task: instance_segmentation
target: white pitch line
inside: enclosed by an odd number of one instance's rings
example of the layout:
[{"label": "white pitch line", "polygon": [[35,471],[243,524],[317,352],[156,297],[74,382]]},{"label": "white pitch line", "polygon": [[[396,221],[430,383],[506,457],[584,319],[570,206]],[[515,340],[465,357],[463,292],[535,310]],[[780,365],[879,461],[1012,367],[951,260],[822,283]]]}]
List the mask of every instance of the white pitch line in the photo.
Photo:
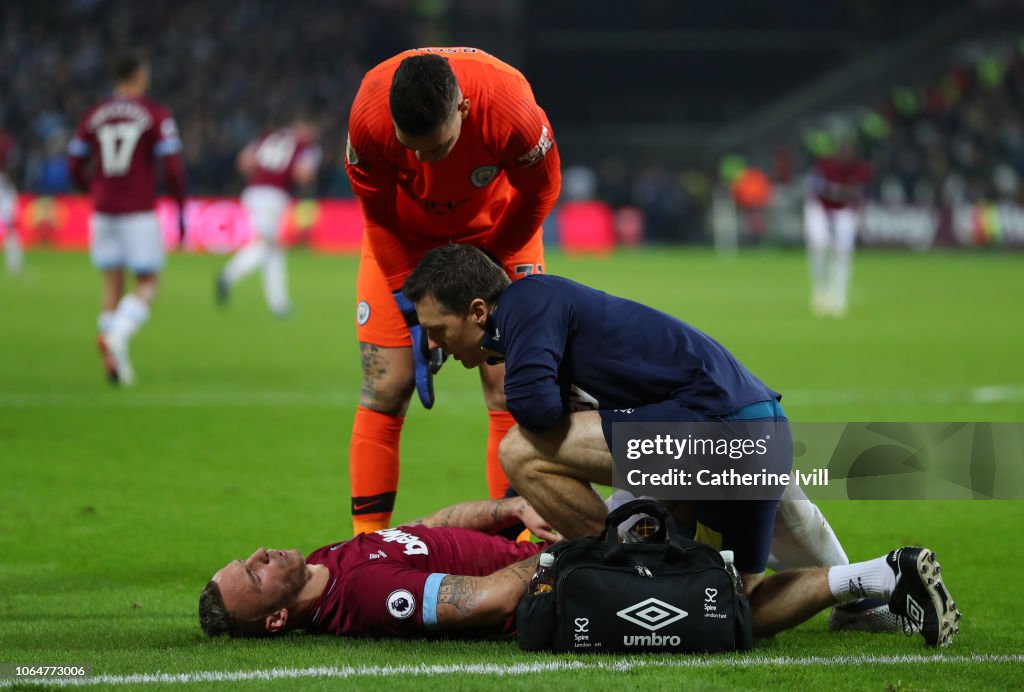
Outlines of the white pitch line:
[{"label": "white pitch line", "polygon": [[0,407],[23,408],[50,407],[127,408],[167,407],[172,408],[211,407],[266,407],[295,406],[338,407],[357,403],[358,393],[303,392],[297,391],[263,391],[241,392],[219,391],[169,392],[148,392],[130,391],[97,394],[80,392],[20,393],[0,394]]},{"label": "white pitch line", "polygon": [[892,389],[824,389],[820,390],[806,389],[783,390],[783,404],[812,405],[839,405],[883,403],[900,405],[917,404],[946,405],[951,404],[981,404],[1010,403],[1024,401],[1024,384],[1000,384],[1002,385],[981,386],[968,389],[944,389],[922,390],[908,388]]},{"label": "white pitch line", "polygon": [[306,679],[337,679],[402,676],[425,677],[448,675],[518,676],[554,672],[591,670],[618,673],[644,668],[708,669],[746,667],[789,667],[942,664],[979,664],[983,663],[1024,664],[1024,655],[909,655],[887,656],[858,655],[854,656],[767,657],[763,656],[737,657],[733,656],[713,657],[673,658],[662,660],[622,658],[605,661],[581,660],[556,660],[548,662],[510,664],[463,664],[441,665],[276,668],[265,670],[233,671],[210,671],[174,674],[166,673],[122,675],[97,675],[89,678],[67,679],[50,678],[36,679],[0,680],[0,687],[27,684],[73,687],[103,685],[190,684]]},{"label": "white pitch line", "polygon": [[[0,408],[36,408],[59,407],[115,408],[272,407],[289,406],[334,407],[354,406],[358,401],[358,390],[354,388],[332,392],[273,391],[217,391],[147,392],[139,389],[119,392],[18,392],[0,393]],[[847,405],[880,403],[903,405],[920,404],[943,405],[960,403],[978,405],[1024,401],[1024,384],[997,384],[964,389],[796,389],[783,391],[785,405]],[[481,395],[476,391],[459,390],[442,393],[445,402],[456,405],[472,405],[481,403]]]},{"label": "white pitch line", "polygon": [[970,399],[971,403],[987,403],[1014,402],[1024,400],[1024,385],[1014,385],[999,385],[980,387],[971,390],[971,394]]}]

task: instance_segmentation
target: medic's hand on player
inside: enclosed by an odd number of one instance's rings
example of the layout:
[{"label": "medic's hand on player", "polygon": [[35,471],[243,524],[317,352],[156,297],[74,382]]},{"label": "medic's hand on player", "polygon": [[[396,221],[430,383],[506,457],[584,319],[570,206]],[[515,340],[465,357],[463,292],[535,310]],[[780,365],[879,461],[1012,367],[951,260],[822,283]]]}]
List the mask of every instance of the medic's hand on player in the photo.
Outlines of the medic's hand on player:
[{"label": "medic's hand on player", "polygon": [[516,512],[519,520],[534,535],[542,540],[550,542],[556,542],[562,538],[559,534],[555,533],[549,523],[540,516],[524,498],[516,498],[522,501],[521,507],[517,507]]},{"label": "medic's hand on player", "polygon": [[440,369],[447,357],[446,353],[440,348],[431,349],[428,344],[427,335],[418,321],[414,306],[401,290],[392,292],[395,300],[406,322],[412,341],[412,352],[414,363],[416,389],[423,406],[428,409],[432,408],[434,401],[432,378]]}]

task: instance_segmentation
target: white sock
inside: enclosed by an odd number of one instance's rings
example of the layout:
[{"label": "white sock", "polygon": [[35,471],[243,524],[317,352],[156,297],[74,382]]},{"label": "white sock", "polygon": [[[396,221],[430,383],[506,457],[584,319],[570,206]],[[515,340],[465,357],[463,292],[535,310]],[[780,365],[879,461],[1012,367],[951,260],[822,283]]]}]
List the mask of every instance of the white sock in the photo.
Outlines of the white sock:
[{"label": "white sock", "polygon": [[820,296],[824,295],[828,281],[828,273],[826,261],[825,247],[810,246],[808,249],[808,258],[810,275],[812,287],[812,294],[816,302],[820,301]]},{"label": "white sock", "polygon": [[768,566],[776,570],[796,569],[807,567],[827,567],[849,564],[849,560],[834,531],[818,507],[809,500],[800,486],[788,486],[781,499],[773,531],[773,539]]},{"label": "white sock", "polygon": [[851,273],[852,253],[848,251],[837,250],[835,254],[830,290],[834,304],[837,309],[843,310],[847,307],[849,281]]},{"label": "white sock", "polygon": [[[647,496],[637,496],[623,489],[617,489],[604,501],[609,513],[630,502],[641,499],[650,500],[654,500],[654,498]],[[636,514],[629,518],[618,526],[618,531],[620,538],[623,542],[629,542],[628,536],[634,525],[644,518],[649,517],[647,514]]]},{"label": "white sock", "polygon": [[110,332],[116,312],[114,311],[101,311],[98,316],[97,323],[99,331],[102,335],[106,335]]},{"label": "white sock", "polygon": [[828,574],[829,588],[834,597],[841,602],[849,602],[868,597],[880,598],[885,601],[889,601],[896,584],[895,574],[886,562],[886,557],[880,557],[869,561],[830,567]]},{"label": "white sock", "polygon": [[265,297],[270,310],[275,314],[286,314],[290,308],[290,303],[287,286],[287,273],[286,260],[283,248],[277,245],[273,245],[268,249],[263,274],[263,280]]},{"label": "white sock", "polygon": [[617,489],[605,500],[605,504],[609,513],[613,511],[619,507],[640,497],[634,495],[628,491],[621,489]]},{"label": "white sock", "polygon": [[111,340],[127,343],[130,339],[148,319],[150,312],[148,304],[134,294],[129,293],[120,300],[109,329],[108,336]]},{"label": "white sock", "polygon": [[12,275],[16,275],[21,272],[23,265],[23,253],[20,241],[16,231],[13,227],[8,226],[6,230],[5,247],[5,262],[7,271]]},{"label": "white sock", "polygon": [[235,253],[222,272],[222,278],[230,285],[235,283],[245,276],[264,265],[267,255],[267,250],[263,241],[255,241]]}]

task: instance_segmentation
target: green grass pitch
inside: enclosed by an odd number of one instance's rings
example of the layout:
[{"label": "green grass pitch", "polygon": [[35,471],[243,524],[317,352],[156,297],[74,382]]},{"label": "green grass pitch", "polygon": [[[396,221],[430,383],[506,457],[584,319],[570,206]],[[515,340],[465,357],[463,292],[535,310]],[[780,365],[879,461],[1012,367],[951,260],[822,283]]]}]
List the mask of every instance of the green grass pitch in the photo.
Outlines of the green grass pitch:
[{"label": "green grass pitch", "polygon": [[[23,276],[0,278],[0,664],[87,664],[107,682],[154,688],[285,684],[301,688],[475,689],[570,688],[749,688],[970,689],[1024,686],[1023,502],[830,502],[822,506],[853,559],[870,558],[903,544],[923,544],[935,549],[964,618],[961,636],[943,652],[926,651],[919,637],[827,633],[824,615],[758,646],[750,656],[585,658],[527,655],[508,642],[373,641],[293,636],[277,642],[204,641],[195,620],[197,594],[214,569],[263,545],[311,550],[348,535],[347,441],[360,387],[353,317],[356,258],[292,254],[290,271],[296,314],[286,322],[267,315],[256,276],[238,288],[227,311],[213,306],[213,278],[222,258],[173,255],[153,318],[132,344],[138,387],[116,390],[104,382],[94,343],[99,282],[85,255],[32,252]],[[789,416],[797,421],[1024,421],[1024,255],[864,253],[857,257],[850,315],[841,322],[810,317],[803,255],[763,251],[724,261],[705,251],[660,249],[620,253],[609,259],[581,259],[550,253],[549,270],[667,310],[712,334],[784,397]],[[437,379],[438,403],[432,412],[412,404],[402,443],[404,463],[395,519],[407,520],[462,499],[483,497],[486,420],[476,375],[450,361]],[[245,682],[258,672],[335,666],[334,677]],[[201,672],[233,672],[240,680],[202,681]],[[183,674],[147,681],[125,675]]]}]

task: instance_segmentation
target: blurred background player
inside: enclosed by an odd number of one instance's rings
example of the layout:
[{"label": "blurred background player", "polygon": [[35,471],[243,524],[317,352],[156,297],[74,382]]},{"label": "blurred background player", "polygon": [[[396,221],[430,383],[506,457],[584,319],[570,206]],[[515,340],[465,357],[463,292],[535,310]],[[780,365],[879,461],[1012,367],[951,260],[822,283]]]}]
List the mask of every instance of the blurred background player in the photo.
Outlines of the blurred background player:
[{"label": "blurred background player", "polygon": [[847,308],[852,259],[865,189],[872,175],[869,165],[860,157],[854,139],[847,137],[841,142],[835,155],[817,160],[810,174],[808,197],[805,204],[805,234],[812,288],[811,311],[817,315],[844,316]]},{"label": "blurred background player", "polygon": [[[412,306],[399,289],[420,258],[431,248],[452,242],[469,243],[492,253],[512,279],[543,271],[542,223],[557,200],[561,184],[560,161],[548,118],[536,102],[529,83],[516,69],[475,48],[429,48],[403,52],[367,72],[351,108],[345,168],[361,205],[365,228],[357,285],[357,330],[364,378],[350,445],[351,506],[356,534],[388,527],[398,485],[400,433],[414,386],[426,408],[433,406],[430,358]],[[505,406],[502,366],[485,366],[480,370],[489,416],[487,476],[490,497],[501,497],[509,487],[498,458],[498,444],[514,423]]]},{"label": "blurred background player", "polygon": [[[70,172],[77,186],[91,193],[94,208],[90,225],[90,250],[93,263],[103,274],[98,344],[109,380],[122,385],[132,385],[134,374],[129,355],[129,341],[149,317],[158,289],[159,276],[166,259],[156,211],[156,160],[162,158],[168,190],[179,206],[179,239],[184,240],[184,211],[185,177],[180,154],[182,147],[175,122],[168,109],[144,97],[150,84],[150,68],[143,58],[135,53],[118,57],[113,63],[114,95],[94,105],[82,118],[68,148]],[[136,274],[134,291],[125,292],[125,269]]]},{"label": "blurred background player", "polygon": [[4,238],[5,266],[8,273],[14,275],[20,274],[23,264],[23,251],[16,227],[17,193],[10,173],[14,147],[13,141],[4,130],[0,130],[0,230],[3,234]]},{"label": "blurred background player", "polygon": [[255,270],[262,268],[265,298],[271,313],[279,318],[289,316],[291,307],[288,291],[286,261],[282,241],[285,213],[291,200],[291,188],[307,189],[313,184],[322,156],[317,140],[318,130],[310,119],[300,116],[290,126],[276,130],[247,145],[238,155],[237,168],[249,180],[241,199],[255,234],[251,242],[233,255],[217,278],[217,301],[225,305],[234,284]]}]

